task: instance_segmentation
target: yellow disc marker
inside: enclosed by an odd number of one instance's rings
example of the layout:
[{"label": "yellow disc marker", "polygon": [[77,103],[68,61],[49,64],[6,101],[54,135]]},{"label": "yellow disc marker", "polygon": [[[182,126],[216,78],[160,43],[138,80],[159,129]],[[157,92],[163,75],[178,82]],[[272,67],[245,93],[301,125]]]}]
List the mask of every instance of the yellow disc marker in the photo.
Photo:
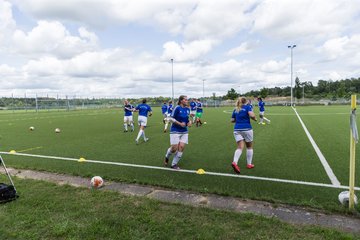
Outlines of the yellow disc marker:
[{"label": "yellow disc marker", "polygon": [[205,174],[205,173],[204,169],[199,169],[195,172],[198,174]]},{"label": "yellow disc marker", "polygon": [[17,153],[16,152],[15,150],[12,150],[8,153],[13,154]]},{"label": "yellow disc marker", "polygon": [[86,159],[82,157],[77,161],[80,162],[86,162]]}]

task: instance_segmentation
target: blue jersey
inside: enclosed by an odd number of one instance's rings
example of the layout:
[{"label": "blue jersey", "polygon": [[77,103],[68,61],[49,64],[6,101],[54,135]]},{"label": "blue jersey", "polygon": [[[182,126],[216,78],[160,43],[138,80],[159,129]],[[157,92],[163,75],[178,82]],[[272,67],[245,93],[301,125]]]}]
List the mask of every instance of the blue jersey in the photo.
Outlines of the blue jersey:
[{"label": "blue jersey", "polygon": [[189,121],[189,119],[190,109],[187,107],[181,107],[179,104],[178,107],[177,105],[172,113],[171,117],[175,119],[179,122],[185,122],[186,124],[186,126],[185,127],[181,127],[181,126],[175,123],[172,123],[170,133],[186,133],[188,132],[187,125]]},{"label": "blue jersey", "polygon": [[139,116],[143,116],[147,117],[148,113],[152,111],[151,107],[148,105],[144,103],[140,104],[136,107],[136,110],[139,110]]},{"label": "blue jersey", "polygon": [[167,108],[167,112],[168,114],[172,114],[173,110],[173,105],[171,104],[169,104]]},{"label": "blue jersey", "polygon": [[232,118],[235,119],[234,131],[242,131],[251,130],[252,128],[251,124],[250,123],[250,119],[249,112],[252,112],[252,110],[251,106],[247,105],[243,105],[239,112],[238,113],[236,109],[235,108],[232,114]]},{"label": "blue jersey", "polygon": [[134,108],[135,107],[130,104],[128,104],[124,106],[125,116],[132,116],[133,115],[133,111],[132,111]]},{"label": "blue jersey", "polygon": [[258,106],[259,106],[259,110],[260,112],[264,112],[265,110],[265,102],[261,101],[259,101]]},{"label": "blue jersey", "polygon": [[196,102],[190,102],[190,107],[191,111],[196,111],[197,107],[197,106]]},{"label": "blue jersey", "polygon": [[165,104],[163,104],[161,108],[162,112],[162,114],[165,114],[167,111],[167,105]]},{"label": "blue jersey", "polygon": [[203,103],[199,102],[195,104],[197,105],[196,109],[196,112],[201,112],[202,114],[203,110],[202,108],[202,104]]}]

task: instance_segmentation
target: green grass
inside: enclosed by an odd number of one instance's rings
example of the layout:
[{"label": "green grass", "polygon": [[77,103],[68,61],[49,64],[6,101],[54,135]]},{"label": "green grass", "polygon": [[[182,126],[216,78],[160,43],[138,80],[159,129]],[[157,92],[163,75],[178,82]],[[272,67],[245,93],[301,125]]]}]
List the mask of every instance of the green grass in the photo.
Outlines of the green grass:
[{"label": "green grass", "polygon": [[360,239],[359,236],[319,227],[312,227],[296,226],[284,223],[277,220],[249,214],[241,214],[204,208],[198,208],[176,204],[166,203],[141,197],[126,196],[115,192],[99,191],[83,188],[76,188],[69,186],[61,186],[40,181],[15,179],[16,184],[20,190],[21,197],[15,201],[0,205],[0,239],[128,239],[261,239]]},{"label": "green grass", "polygon": [[[149,143],[134,144],[138,129],[132,133],[124,133],[122,124],[123,112],[119,109],[73,111],[68,112],[4,113],[0,115],[0,122],[3,126],[0,137],[2,151],[14,150],[34,154],[77,158],[84,157],[88,159],[158,166],[162,166],[164,155],[169,145],[169,135],[162,132],[163,127],[160,110],[155,108],[153,117],[149,118],[146,134],[150,139]],[[86,163],[69,162],[58,160],[11,156],[5,155],[5,160],[8,166],[66,173],[83,176],[100,175],[106,179],[155,185],[165,187],[215,193],[240,197],[315,207],[335,211],[344,211],[337,201],[338,193],[343,190],[271,182],[265,181],[154,170]],[[263,126],[254,123],[254,163],[256,167],[250,170],[246,169],[245,152],[241,157],[240,166],[244,175],[324,183],[331,184],[329,179],[298,120],[292,109],[288,107],[268,107],[266,112],[272,124]],[[192,127],[189,134],[189,141],[180,164],[181,168],[195,170],[201,168],[211,172],[233,173],[230,166],[236,146],[233,136],[233,126],[230,122],[232,108],[211,108],[205,110],[204,119],[208,124],[200,128]],[[349,150],[348,115],[336,115],[337,112],[348,113],[348,107],[305,107],[298,110],[309,130],[342,184],[347,185]],[[54,128],[61,128],[61,134],[55,134]],[[29,126],[35,126],[35,131],[28,131]],[[323,115],[308,115],[312,113],[320,113]],[[359,165],[356,169],[359,177]]]}]

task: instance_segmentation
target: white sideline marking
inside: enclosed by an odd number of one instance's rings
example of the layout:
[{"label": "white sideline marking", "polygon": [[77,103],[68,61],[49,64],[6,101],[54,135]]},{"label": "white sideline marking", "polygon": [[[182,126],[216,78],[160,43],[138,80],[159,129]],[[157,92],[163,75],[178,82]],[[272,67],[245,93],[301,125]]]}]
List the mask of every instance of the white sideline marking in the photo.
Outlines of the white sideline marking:
[{"label": "white sideline marking", "polygon": [[292,107],[296,114],[307,136],[312,145],[322,164],[330,180],[334,186],[341,186],[341,185],[331,168],[328,163],[326,159],[322,153],[307,129],[301,118],[294,107]]},{"label": "white sideline marking", "polygon": [[[300,115],[306,116],[304,115],[309,116],[314,116],[331,115],[347,115],[350,113],[303,113]],[[289,113],[266,113],[267,116],[292,116],[295,114]],[[234,111],[228,110],[223,110],[224,113],[226,113],[230,114]]]},{"label": "white sideline marking", "polygon": [[[206,171],[204,174],[208,175],[219,176],[239,178],[250,179],[265,181],[277,182],[311,186],[325,187],[329,188],[342,189],[349,189],[349,186],[344,186],[340,185],[329,184],[310,182],[282,179],[262,177],[243,175],[232,174],[222,173],[210,172]],[[170,171],[189,173],[197,174],[195,170],[185,170],[187,169],[174,170],[170,168],[161,167],[145,165],[131,164],[128,163],[112,162],[93,160],[87,160],[78,164],[83,164],[88,162],[91,163],[97,163],[102,164],[122,166],[152,169]],[[0,154],[13,155],[32,157],[38,158],[53,159],[59,160],[74,161],[78,162],[80,159],[61,157],[52,156],[36,155],[32,154],[18,153],[0,152]],[[355,187],[355,190],[360,190],[360,187]]]}]

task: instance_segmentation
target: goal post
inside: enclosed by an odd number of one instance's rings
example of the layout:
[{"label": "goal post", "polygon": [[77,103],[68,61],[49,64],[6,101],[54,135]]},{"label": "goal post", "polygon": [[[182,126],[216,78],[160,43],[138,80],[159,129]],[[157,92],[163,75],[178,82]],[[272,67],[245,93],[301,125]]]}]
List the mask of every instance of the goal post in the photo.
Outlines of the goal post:
[{"label": "goal post", "polygon": [[351,98],[351,105],[350,126],[350,160],[349,187],[349,194],[350,192],[349,201],[349,209],[352,210],[354,209],[354,201],[355,195],[354,191],[355,183],[355,162],[356,144],[358,141],[358,133],[356,119],[356,95],[352,95]]}]

